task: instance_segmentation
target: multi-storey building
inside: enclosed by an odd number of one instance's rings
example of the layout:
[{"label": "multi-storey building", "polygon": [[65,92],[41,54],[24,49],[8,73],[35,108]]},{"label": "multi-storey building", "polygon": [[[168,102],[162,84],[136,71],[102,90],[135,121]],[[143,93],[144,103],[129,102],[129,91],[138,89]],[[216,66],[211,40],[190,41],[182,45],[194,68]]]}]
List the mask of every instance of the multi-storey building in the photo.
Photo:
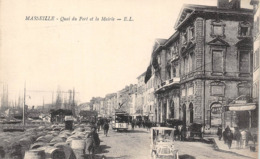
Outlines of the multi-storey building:
[{"label": "multi-storey building", "polygon": [[130,114],[130,110],[132,107],[132,99],[131,95],[135,93],[136,91],[136,85],[130,84],[131,85],[127,86],[123,89],[117,92],[117,105],[118,105],[117,109],[120,109],[128,113],[129,114]]},{"label": "multi-storey building", "polygon": [[240,8],[240,0],[218,0],[218,6],[184,5],[175,24],[175,28],[180,35],[179,56],[179,60],[181,65],[180,70],[180,118],[187,124],[195,122],[199,122],[206,126],[213,127],[218,125],[244,128],[250,126],[250,118],[251,107],[246,107],[242,109],[238,107],[232,107],[232,111],[229,111],[223,114],[222,111],[224,106],[228,106],[230,102],[239,97],[247,97],[251,95],[252,69],[252,36],[253,14],[252,10]]},{"label": "multi-storey building", "polygon": [[145,106],[144,104],[144,100],[145,96],[144,98],[145,86],[145,76],[146,72],[143,73],[137,77],[138,82],[137,85],[137,89],[136,104],[136,114],[144,115],[143,114],[143,110]]},{"label": "multi-storey building", "polygon": [[112,94],[107,94],[105,98],[105,109],[106,107],[105,112],[106,116],[111,117],[113,116],[114,110],[116,108],[117,104],[117,94],[115,93],[110,93]]},{"label": "multi-storey building", "polygon": [[259,109],[259,89],[260,79],[259,81],[260,75],[259,63],[260,59],[259,57],[260,41],[260,22],[259,18],[260,14],[259,5],[259,0],[251,0],[250,4],[253,5],[254,9],[254,27],[253,32],[254,30],[253,38],[254,42],[253,62],[253,101],[257,103],[257,111],[255,111],[253,115],[256,117],[252,118],[252,123],[258,123],[258,113],[257,113]]},{"label": "multi-storey building", "polygon": [[146,90],[145,88],[145,94],[144,92],[145,99],[144,97],[145,101],[144,100],[146,106],[147,105],[146,109],[143,110],[143,114],[148,116],[149,120],[155,122],[156,120],[155,110],[157,102],[155,95],[155,87],[154,82],[155,78],[154,73],[152,66],[151,64],[148,68],[149,70],[150,68],[151,76],[147,81],[144,82],[146,83],[145,86]]},{"label": "multi-storey building", "polygon": [[175,119],[179,118],[179,84],[180,80],[179,75],[179,56],[178,52],[179,48],[179,32],[175,32],[168,40],[162,39],[157,39],[155,43],[154,48],[152,55],[152,65],[154,69],[154,83],[156,102],[157,104],[155,110],[156,117],[156,121],[161,123],[166,121],[168,119]]}]

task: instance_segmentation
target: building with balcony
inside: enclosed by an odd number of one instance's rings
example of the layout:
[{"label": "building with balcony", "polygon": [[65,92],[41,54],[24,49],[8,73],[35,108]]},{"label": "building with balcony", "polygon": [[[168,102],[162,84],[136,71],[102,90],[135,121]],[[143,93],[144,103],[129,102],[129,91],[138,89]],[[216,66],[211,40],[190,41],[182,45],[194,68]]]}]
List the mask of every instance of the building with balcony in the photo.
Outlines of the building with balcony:
[{"label": "building with balcony", "polygon": [[252,51],[253,47],[252,38],[253,14],[252,10],[240,8],[240,0],[218,0],[218,6],[188,5],[184,5],[175,24],[175,28],[179,34],[180,38],[179,51],[180,75],[180,105],[179,116],[187,125],[194,122],[198,122],[204,124],[204,126],[213,127],[221,125],[225,127],[228,125],[232,127],[246,128],[251,124],[250,119],[250,112],[254,107],[245,107],[250,111],[243,111],[237,106],[234,111],[228,111],[222,114],[223,106],[228,106],[230,102],[239,97],[244,96],[248,97],[251,96],[252,84],[252,76],[253,72],[252,65]]},{"label": "building with balcony", "polygon": [[153,80],[155,98],[156,106],[154,111],[155,117],[156,122],[162,123],[169,119],[179,119],[179,85],[180,80],[179,75],[179,36],[179,32],[175,32],[168,40],[164,39],[156,39],[153,50],[152,57],[152,66],[154,74],[153,73],[154,79]]},{"label": "building with balcony", "polygon": [[255,111],[255,114],[251,114],[255,117],[253,118],[252,119],[252,123],[258,123],[258,113],[257,113],[259,109],[259,89],[260,79],[259,81],[260,75],[259,63],[260,59],[259,57],[260,41],[260,22],[259,18],[260,14],[259,5],[259,0],[251,0],[250,4],[253,5],[254,19],[254,26],[253,33],[254,31],[253,42],[254,40],[253,49],[254,47],[253,56],[253,103],[254,101],[257,105],[257,111]]}]

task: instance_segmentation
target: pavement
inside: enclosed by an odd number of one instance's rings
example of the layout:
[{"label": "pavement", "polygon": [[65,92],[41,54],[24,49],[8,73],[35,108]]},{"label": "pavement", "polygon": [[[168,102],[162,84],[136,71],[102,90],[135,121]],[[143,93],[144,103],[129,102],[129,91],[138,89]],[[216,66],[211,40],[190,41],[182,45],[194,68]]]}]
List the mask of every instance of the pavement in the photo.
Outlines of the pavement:
[{"label": "pavement", "polygon": [[236,145],[236,141],[233,140],[231,148],[229,149],[227,144],[225,144],[223,140],[219,140],[217,136],[215,136],[212,138],[214,142],[217,149],[221,151],[234,153],[238,155],[244,156],[250,158],[257,159],[258,157],[258,146],[256,143],[256,151],[254,152],[250,151],[250,147],[248,146],[252,146],[254,145],[253,142],[250,141],[247,147],[246,148],[242,148],[238,149]]}]

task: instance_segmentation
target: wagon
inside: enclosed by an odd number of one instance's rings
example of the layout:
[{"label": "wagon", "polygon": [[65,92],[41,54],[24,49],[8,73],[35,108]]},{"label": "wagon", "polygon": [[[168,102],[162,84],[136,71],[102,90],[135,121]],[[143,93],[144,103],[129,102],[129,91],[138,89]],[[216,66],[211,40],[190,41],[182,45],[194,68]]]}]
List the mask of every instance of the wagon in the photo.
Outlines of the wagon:
[{"label": "wagon", "polygon": [[174,142],[174,133],[175,129],[174,128],[164,127],[152,127],[151,130],[151,157],[154,159],[164,158],[179,159],[179,156],[178,151],[175,147]]}]

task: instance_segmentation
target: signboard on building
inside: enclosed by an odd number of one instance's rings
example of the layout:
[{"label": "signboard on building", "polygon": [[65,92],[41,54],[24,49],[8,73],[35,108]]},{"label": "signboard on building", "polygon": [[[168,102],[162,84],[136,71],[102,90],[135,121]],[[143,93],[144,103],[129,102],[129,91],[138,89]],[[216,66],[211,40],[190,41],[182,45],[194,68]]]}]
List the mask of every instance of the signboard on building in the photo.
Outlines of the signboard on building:
[{"label": "signboard on building", "polygon": [[217,126],[221,124],[221,120],[222,106],[220,103],[215,103],[217,104],[213,104],[211,107],[211,126]]}]

